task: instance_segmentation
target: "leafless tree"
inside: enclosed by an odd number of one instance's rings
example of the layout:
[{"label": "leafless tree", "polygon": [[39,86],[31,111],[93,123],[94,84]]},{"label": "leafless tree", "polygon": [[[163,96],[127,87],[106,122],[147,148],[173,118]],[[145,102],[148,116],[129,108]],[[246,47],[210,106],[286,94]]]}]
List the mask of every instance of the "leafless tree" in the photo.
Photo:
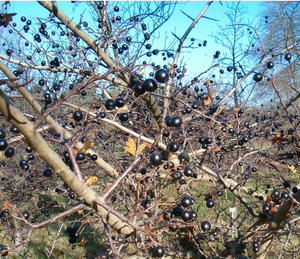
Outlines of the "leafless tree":
[{"label": "leafless tree", "polygon": [[[244,35],[241,31],[246,27],[236,20],[239,15],[239,3],[234,6],[235,16],[230,16],[235,38],[227,34],[230,64],[244,72],[239,79],[233,68],[232,82],[220,98],[216,98],[214,82],[202,79],[211,68],[192,80],[184,80],[186,71],[178,64],[187,38],[192,30],[214,2],[208,1],[192,20],[183,35],[175,35],[177,46],[169,57],[172,61],[162,68],[148,59],[143,63],[143,47],[173,12],[173,5],[167,2],[151,3],[125,3],[119,6],[111,2],[75,3],[75,8],[85,4],[93,18],[92,23],[85,20],[86,13],[82,13],[77,23],[61,10],[59,2],[39,1],[40,6],[49,11],[49,17],[35,19],[36,25],[28,29],[24,24],[30,24],[25,16],[21,29],[10,20],[6,28],[1,20],[3,35],[13,34],[20,40],[6,41],[0,54],[1,85],[0,96],[1,124],[0,137],[1,161],[0,174],[2,183],[0,195],[2,230],[0,253],[33,258],[36,254],[34,242],[39,235],[46,236],[40,253],[42,258],[57,258],[64,252],[74,257],[81,247],[85,248],[84,258],[145,258],[149,256],[168,258],[232,258],[297,256],[298,250],[298,209],[299,199],[298,180],[293,177],[299,167],[299,117],[288,109],[294,104],[283,99],[275,81],[271,81],[280,108],[277,112],[252,106],[242,106],[239,94],[253,79],[253,74],[262,71],[268,61],[278,58],[295,47],[293,42],[272,52],[245,65],[247,54],[237,51],[235,46]],[[140,75],[146,69],[153,69],[153,78]],[[67,251],[65,238],[77,250]],[[207,89],[199,95],[193,89],[199,86]],[[262,78],[257,76],[255,86],[263,86]],[[0,19],[7,17],[8,12],[4,10]],[[233,97],[235,103],[228,102]]]}]

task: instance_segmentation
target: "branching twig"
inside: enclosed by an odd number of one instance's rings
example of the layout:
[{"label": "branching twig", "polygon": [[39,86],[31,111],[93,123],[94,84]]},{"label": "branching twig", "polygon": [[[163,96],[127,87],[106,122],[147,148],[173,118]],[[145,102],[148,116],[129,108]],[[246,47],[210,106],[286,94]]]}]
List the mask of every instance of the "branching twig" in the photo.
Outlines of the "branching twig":
[{"label": "branching twig", "polygon": [[140,157],[136,157],[136,158],[132,163],[124,172],[113,184],[109,189],[109,190],[105,192],[105,193],[102,197],[103,200],[105,200],[110,194],[120,183],[128,174],[140,160],[142,158]]}]

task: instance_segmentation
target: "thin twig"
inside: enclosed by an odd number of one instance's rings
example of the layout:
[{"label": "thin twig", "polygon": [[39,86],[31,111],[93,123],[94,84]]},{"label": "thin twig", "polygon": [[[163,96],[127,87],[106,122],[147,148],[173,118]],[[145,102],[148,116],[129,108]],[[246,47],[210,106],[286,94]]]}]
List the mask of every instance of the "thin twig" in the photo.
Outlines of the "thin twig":
[{"label": "thin twig", "polygon": [[63,227],[63,224],[61,224],[56,236],[56,238],[53,243],[51,247],[51,250],[47,253],[47,257],[50,258],[53,252],[55,245],[57,242]]},{"label": "thin twig", "polygon": [[66,217],[81,209],[85,207],[85,205],[84,204],[80,204],[73,207],[52,217],[51,218],[44,221],[38,224],[33,224],[28,221],[22,216],[21,218],[16,216],[11,215],[17,219],[21,220],[31,227],[33,229],[38,229],[42,228],[47,225],[55,222],[62,218]]},{"label": "thin twig", "polygon": [[66,146],[71,159],[74,170],[77,176],[80,180],[81,181],[83,181],[82,174],[75,157],[71,146],[66,143],[65,146]]},{"label": "thin twig", "polygon": [[105,200],[110,194],[120,183],[128,174],[140,160],[141,158],[142,157],[137,157],[131,164],[124,172],[113,184],[109,189],[109,190],[105,192],[105,193],[102,197],[103,200]]},{"label": "thin twig", "polygon": [[114,258],[119,258],[118,253],[118,252],[115,247],[113,241],[112,236],[110,231],[109,226],[107,223],[107,221],[105,217],[106,216],[103,216],[101,217],[103,222],[104,230],[109,241],[110,246],[113,254]]}]

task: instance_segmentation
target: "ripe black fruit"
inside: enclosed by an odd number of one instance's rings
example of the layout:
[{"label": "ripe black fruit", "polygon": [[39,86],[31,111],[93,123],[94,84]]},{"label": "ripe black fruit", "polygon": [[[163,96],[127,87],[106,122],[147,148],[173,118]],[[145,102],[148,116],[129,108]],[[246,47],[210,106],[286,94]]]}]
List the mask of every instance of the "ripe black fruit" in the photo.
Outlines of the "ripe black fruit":
[{"label": "ripe black fruit", "polygon": [[214,200],[210,199],[209,199],[206,201],[206,205],[209,209],[210,208],[214,207]]},{"label": "ripe black fruit", "polygon": [[122,108],[125,104],[125,102],[123,98],[119,97],[120,98],[116,98],[115,101],[115,105],[120,108],[121,106]]},{"label": "ripe black fruit", "polygon": [[205,144],[205,137],[201,136],[199,137],[199,141],[201,144]]},{"label": "ripe black fruit", "polygon": [[282,198],[278,197],[276,198],[274,198],[273,201],[276,205],[280,205],[282,202]]},{"label": "ripe black fruit", "polygon": [[5,139],[0,139],[0,150],[2,151],[6,149],[8,145],[7,140]]},{"label": "ripe black fruit", "polygon": [[176,222],[172,221],[170,221],[168,225],[169,226],[169,230],[173,232],[176,232],[174,231],[178,230],[178,226],[177,226]]},{"label": "ripe black fruit", "polygon": [[168,72],[164,69],[158,69],[160,70],[156,71],[155,75],[155,79],[159,82],[162,83],[166,83],[168,81],[169,77]]},{"label": "ripe black fruit", "polygon": [[51,177],[53,175],[53,171],[49,168],[47,168],[43,171],[43,175],[46,177]]},{"label": "ripe black fruit", "polygon": [[66,228],[66,232],[68,233],[68,235],[72,236],[70,235],[75,235],[75,234],[79,227],[78,225],[71,225],[73,226],[69,226]]},{"label": "ripe black fruit", "polygon": [[283,194],[280,196],[284,199],[288,199],[289,197],[289,192],[285,191],[281,193]]},{"label": "ripe black fruit", "polygon": [[96,154],[92,154],[94,155],[91,155],[90,159],[91,157],[91,160],[95,161],[99,158],[98,157]]},{"label": "ripe black fruit", "polygon": [[115,101],[112,99],[108,99],[107,101],[106,99],[105,105],[106,109],[111,110],[113,110],[115,107]]},{"label": "ripe black fruit", "polygon": [[208,137],[206,137],[205,140],[205,144],[209,145],[210,144],[212,143],[212,138]]},{"label": "ripe black fruit", "polygon": [[136,83],[134,86],[134,90],[137,95],[141,95],[145,93],[146,91],[146,90],[144,86],[144,84]]},{"label": "ripe black fruit", "polygon": [[35,157],[34,154],[29,154],[28,156],[28,160],[34,160]]},{"label": "ripe black fruit", "polygon": [[144,85],[143,87],[146,91],[153,92],[157,89],[157,82],[153,79],[147,79],[144,81]]},{"label": "ripe black fruit", "polygon": [[283,181],[283,185],[285,188],[289,188],[291,186],[291,182],[289,180],[285,180]]},{"label": "ripe black fruit", "polygon": [[259,247],[259,243],[255,241],[254,241],[252,245],[254,246],[252,247]]},{"label": "ripe black fruit", "polygon": [[161,257],[163,256],[165,252],[164,247],[160,246],[156,246],[158,247],[154,247],[152,250],[152,253],[154,257]]},{"label": "ripe black fruit", "polygon": [[6,148],[5,152],[5,156],[8,158],[12,157],[14,154],[15,153],[14,148],[10,147]]},{"label": "ripe black fruit", "polygon": [[23,211],[22,214],[25,219],[28,219],[30,215],[30,213],[26,210],[27,211]]},{"label": "ripe black fruit", "polygon": [[128,41],[128,43],[132,41],[132,38],[129,36],[128,35],[125,39],[127,43]]},{"label": "ripe black fruit", "polygon": [[51,95],[49,93],[45,93],[44,96],[46,105],[47,104],[51,104]]},{"label": "ripe black fruit", "polygon": [[105,118],[106,116],[106,112],[99,112],[99,114],[98,114],[100,118]]},{"label": "ripe black fruit", "polygon": [[161,154],[157,153],[153,153],[155,154],[151,154],[150,159],[151,164],[157,166],[161,164],[162,158]]},{"label": "ripe black fruit", "polygon": [[163,136],[165,137],[169,137],[170,133],[170,131],[166,130],[163,131]]},{"label": "ripe black fruit", "polygon": [[10,127],[10,131],[13,133],[19,133],[19,131],[17,127],[13,125]]},{"label": "ripe black fruit", "polygon": [[[44,86],[45,84],[45,80],[44,79],[40,79],[38,82],[38,83],[40,86]],[[45,66],[46,64],[46,62],[44,61],[42,61],[42,66]]]},{"label": "ripe black fruit", "polygon": [[280,196],[280,191],[278,189],[274,189],[271,195],[272,198],[276,198]]},{"label": "ripe black fruit", "polygon": [[181,215],[182,220],[187,221],[191,220],[192,218],[191,212],[186,210],[182,210]]},{"label": "ripe black fruit", "polygon": [[284,58],[286,59],[284,60],[290,61],[292,57],[291,53],[286,53]]},{"label": "ripe black fruit", "polygon": [[184,175],[188,177],[192,177],[194,173],[192,169],[188,167],[185,167],[184,171]]},{"label": "ripe black fruit", "polygon": [[186,208],[187,207],[192,206],[194,202],[194,199],[190,197],[183,197],[181,200],[181,205]]},{"label": "ripe black fruit", "polygon": [[274,63],[272,61],[268,61],[267,63],[267,67],[268,69],[272,69],[274,67]]},{"label": "ripe black fruit", "polygon": [[190,211],[192,219],[196,219],[197,217],[197,213],[193,210]]},{"label": "ripe black fruit", "polygon": [[144,32],[144,37],[145,41],[149,40],[150,39],[150,35],[147,31],[145,34]]},{"label": "ripe black fruit", "polygon": [[204,231],[209,231],[211,228],[211,223],[208,221],[205,221],[201,222],[201,229]]},{"label": "ripe black fruit", "polygon": [[84,115],[82,111],[78,110],[77,110],[73,112],[73,118],[75,121],[79,121],[83,119]]},{"label": "ripe black fruit", "polygon": [[210,200],[208,199],[212,199],[212,195],[210,192],[208,195],[207,193],[204,197],[205,201]]},{"label": "ripe black fruit", "polygon": [[175,179],[180,179],[182,177],[182,173],[178,170],[172,172],[172,177]]},{"label": "ripe black fruit", "polygon": [[260,247],[258,241],[257,243],[256,241],[252,243],[252,249],[254,252],[258,252]]},{"label": "ripe black fruit", "polygon": [[227,69],[228,72],[230,72],[234,69],[233,68],[232,66],[228,66]]},{"label": "ripe black fruit", "polygon": [[172,209],[172,214],[177,217],[181,216],[181,214],[183,210],[181,206],[178,205],[176,206]]},{"label": "ripe black fruit", "polygon": [[128,120],[129,118],[129,114],[127,113],[120,113],[118,116],[120,121],[124,122]]},{"label": "ripe black fruit", "polygon": [[72,191],[71,190],[68,194],[68,196],[72,199],[74,199],[76,196],[74,192]]},{"label": "ripe black fruit", "polygon": [[172,117],[168,116],[166,116],[165,119],[165,124],[168,126],[172,126],[171,121]]},{"label": "ripe black fruit", "polygon": [[77,242],[77,237],[75,236],[70,236],[69,241],[70,244],[73,244]]},{"label": "ripe black fruit", "polygon": [[23,164],[20,166],[22,170],[23,169],[25,171],[29,170],[29,166],[26,162],[25,164]]},{"label": "ripe black fruit", "polygon": [[139,172],[143,175],[145,175],[147,173],[147,169],[145,168],[141,168]]},{"label": "ripe black fruit", "polygon": [[264,213],[268,213],[271,209],[270,205],[266,204],[263,204],[262,209],[262,210]]},{"label": "ripe black fruit", "polygon": [[253,75],[253,80],[257,82],[258,82],[262,81],[263,77],[261,73],[255,73],[254,77]]},{"label": "ripe black fruit", "polygon": [[171,152],[175,152],[179,150],[179,143],[176,141],[174,141],[168,144],[168,150]]},{"label": "ripe black fruit", "polygon": [[12,53],[12,50],[11,49],[8,49],[7,48],[6,53],[9,57]]},{"label": "ripe black fruit", "polygon": [[252,167],[251,170],[253,172],[257,172],[257,168],[256,167]]},{"label": "ripe black fruit", "polygon": [[122,47],[123,50],[128,50],[129,48],[127,44],[123,44]]},{"label": "ripe black fruit", "polygon": [[142,30],[147,30],[147,25],[143,23],[142,25],[141,23]]},{"label": "ripe black fruit", "polygon": [[179,127],[182,123],[182,118],[178,116],[175,116],[171,118],[171,122],[170,122],[173,127]]},{"label": "ripe black fruit", "polygon": [[86,154],[82,152],[78,152],[80,153],[77,153],[76,158],[77,161],[81,161],[85,159],[86,158]]},{"label": "ripe black fruit", "polygon": [[123,54],[124,51],[123,48],[118,48],[118,54]]}]

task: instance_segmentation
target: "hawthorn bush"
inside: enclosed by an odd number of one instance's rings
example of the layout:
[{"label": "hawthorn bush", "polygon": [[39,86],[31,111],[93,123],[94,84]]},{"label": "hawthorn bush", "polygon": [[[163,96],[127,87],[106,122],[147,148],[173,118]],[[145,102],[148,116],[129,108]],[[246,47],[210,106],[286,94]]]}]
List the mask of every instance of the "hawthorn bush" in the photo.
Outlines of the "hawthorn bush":
[{"label": "hawthorn bush", "polygon": [[[180,56],[191,31],[213,2],[206,4],[181,37],[177,36],[178,44],[176,48],[158,49],[153,48],[156,30],[166,22],[174,10],[174,3],[157,2],[125,3],[118,5],[113,2],[72,3],[86,6],[92,15],[92,23],[86,21],[83,13],[78,24],[61,10],[57,2],[39,2],[49,13],[49,17],[30,20],[24,15],[19,22],[4,3],[0,17],[0,24],[3,37],[0,57],[1,83],[0,97],[1,125],[0,133],[1,171],[0,213],[1,217],[0,254],[12,258],[237,258],[297,257],[299,247],[298,227],[300,194],[298,190],[299,144],[299,112],[297,104],[299,92],[289,101],[282,97],[277,85],[276,62],[281,59],[280,71],[289,68],[291,62],[298,59],[298,41],[272,52],[263,52],[263,56],[258,58],[250,53],[257,64],[242,73],[234,65],[221,68],[216,64],[191,79],[180,61]],[[240,106],[236,95],[246,84],[253,86],[258,94],[266,86],[275,96],[270,104],[248,103]],[[234,77],[234,82],[228,89],[223,81],[211,73],[215,68]],[[147,62],[162,52],[162,63]],[[216,61],[222,53],[218,49],[213,57]],[[256,30],[254,39],[263,44]],[[296,79],[290,88],[298,86]]]}]

